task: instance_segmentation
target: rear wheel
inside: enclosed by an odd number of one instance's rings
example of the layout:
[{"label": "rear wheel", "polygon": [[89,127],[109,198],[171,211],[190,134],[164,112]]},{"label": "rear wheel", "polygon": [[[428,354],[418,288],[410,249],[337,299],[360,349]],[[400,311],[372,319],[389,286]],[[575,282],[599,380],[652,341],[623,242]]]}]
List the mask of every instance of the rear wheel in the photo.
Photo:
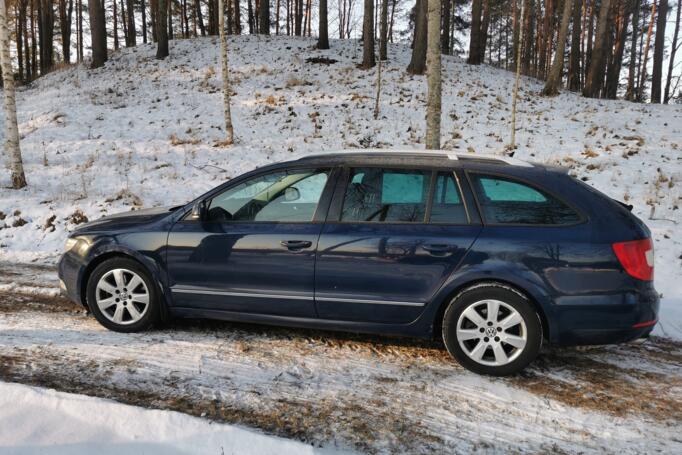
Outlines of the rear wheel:
[{"label": "rear wheel", "polygon": [[449,305],[445,312],[443,322],[443,339],[449,353],[461,364],[468,369],[477,373],[500,376],[513,374],[523,369],[537,357],[542,341],[542,330],[539,317],[532,305],[523,295],[506,286],[494,283],[486,283],[473,286],[460,292]]},{"label": "rear wheel", "polygon": [[132,260],[123,258],[114,258],[104,262],[95,268],[88,281],[87,290],[87,303],[92,313],[101,324],[111,330],[121,332],[138,332],[146,329],[159,320],[159,304],[155,286],[147,271],[138,263]]}]

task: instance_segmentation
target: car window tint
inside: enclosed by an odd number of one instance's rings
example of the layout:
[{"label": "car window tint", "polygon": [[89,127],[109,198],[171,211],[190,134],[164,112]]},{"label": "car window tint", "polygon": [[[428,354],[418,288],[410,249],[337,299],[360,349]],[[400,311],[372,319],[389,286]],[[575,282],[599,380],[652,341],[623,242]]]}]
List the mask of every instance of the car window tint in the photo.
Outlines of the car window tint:
[{"label": "car window tint", "polygon": [[432,222],[458,224],[468,224],[468,219],[453,173],[449,172],[440,172],[437,177],[434,193],[430,221]]},{"label": "car window tint", "polygon": [[580,221],[580,216],[570,207],[561,201],[541,190],[526,184],[499,177],[479,175],[473,174],[472,180],[475,193],[486,222],[496,224],[526,224],[549,225],[571,224]]},{"label": "car window tint", "polygon": [[355,221],[374,222],[423,222],[426,210],[426,205],[431,177],[431,171],[392,170],[373,168],[358,168],[352,169],[345,195],[341,217],[342,221],[351,222]]},{"label": "car window tint", "polygon": [[243,221],[260,222],[301,222],[312,221],[315,211],[328,177],[329,170],[297,170],[295,171],[282,171],[254,177],[227,190],[215,197],[209,202],[207,220],[217,222]]}]

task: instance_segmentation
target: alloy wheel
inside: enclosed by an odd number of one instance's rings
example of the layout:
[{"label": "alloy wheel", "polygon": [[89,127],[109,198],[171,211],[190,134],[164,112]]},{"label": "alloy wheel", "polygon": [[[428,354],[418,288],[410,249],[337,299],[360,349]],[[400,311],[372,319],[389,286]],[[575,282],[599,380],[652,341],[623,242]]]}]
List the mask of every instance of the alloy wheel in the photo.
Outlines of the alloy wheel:
[{"label": "alloy wheel", "polygon": [[150,299],[149,291],[145,282],[138,274],[128,269],[116,268],[104,274],[97,283],[95,299],[99,309],[105,317],[116,324],[125,325],[133,324],[141,320],[148,311]]},{"label": "alloy wheel", "polygon": [[467,356],[479,364],[490,366],[500,366],[508,364],[520,356],[528,342],[528,332],[525,321],[519,312],[510,305],[499,300],[487,299],[472,303],[460,314],[456,328],[456,336],[460,347]]}]

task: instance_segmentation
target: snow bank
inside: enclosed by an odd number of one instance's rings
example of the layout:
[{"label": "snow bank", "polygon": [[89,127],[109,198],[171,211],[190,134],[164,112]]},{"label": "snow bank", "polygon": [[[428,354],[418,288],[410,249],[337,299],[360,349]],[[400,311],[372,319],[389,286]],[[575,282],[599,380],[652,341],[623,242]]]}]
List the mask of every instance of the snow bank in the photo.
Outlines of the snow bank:
[{"label": "snow bank", "polygon": [[328,450],[317,449],[302,443],[266,435],[234,426],[217,424],[175,412],[144,409],[101,399],[14,384],[0,382],[0,453],[5,455],[26,454],[54,455],[61,454],[76,455],[133,453],[150,455],[193,454],[294,454],[333,453]]}]

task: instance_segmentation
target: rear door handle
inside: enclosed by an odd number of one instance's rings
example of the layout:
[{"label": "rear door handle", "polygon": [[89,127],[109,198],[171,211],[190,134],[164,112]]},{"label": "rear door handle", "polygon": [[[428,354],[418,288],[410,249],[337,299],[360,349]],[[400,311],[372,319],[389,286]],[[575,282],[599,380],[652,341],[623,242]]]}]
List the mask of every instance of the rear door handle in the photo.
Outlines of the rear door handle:
[{"label": "rear door handle", "polygon": [[280,243],[282,246],[290,250],[297,250],[305,248],[311,247],[313,242],[305,240],[282,240]]},{"label": "rear door handle", "polygon": [[421,246],[423,247],[422,248],[430,253],[435,254],[442,254],[450,252],[452,249],[452,245],[444,244],[425,244]]}]

